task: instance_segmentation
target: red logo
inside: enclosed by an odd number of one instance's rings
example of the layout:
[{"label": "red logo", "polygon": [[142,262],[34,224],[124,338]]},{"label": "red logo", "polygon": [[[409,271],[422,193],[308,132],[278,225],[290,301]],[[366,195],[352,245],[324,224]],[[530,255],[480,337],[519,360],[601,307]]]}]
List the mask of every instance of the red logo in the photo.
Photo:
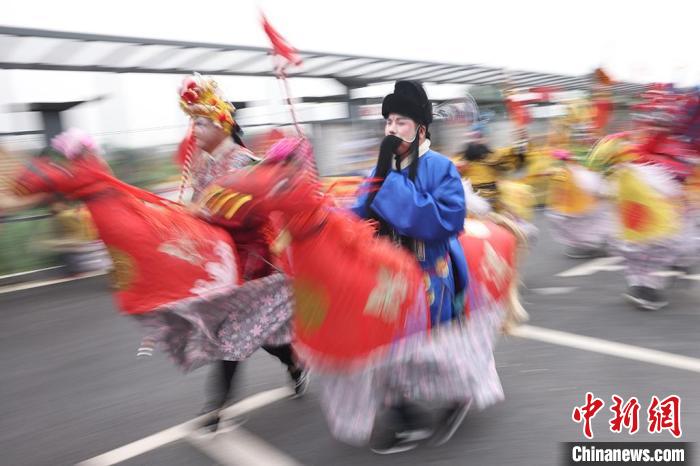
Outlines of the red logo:
[{"label": "red logo", "polygon": [[[655,394],[650,401],[647,411],[648,433],[653,434],[668,431],[676,438],[680,438],[682,434],[680,415],[681,398],[676,395],[669,395],[661,401]],[[626,401],[621,397],[615,394],[611,397],[613,404],[609,407],[614,416],[609,420],[610,431],[614,433],[621,433],[625,428],[631,436],[638,432],[640,424],[640,413],[641,407],[639,401],[636,397],[631,397]],[[592,420],[605,404],[603,400],[594,396],[591,392],[587,392],[584,405],[575,407],[572,413],[572,420],[577,423],[583,423],[583,432],[586,438],[593,439]]]},{"label": "red logo", "polygon": [[572,419],[578,423],[584,422],[583,430],[584,434],[588,439],[592,439],[593,435],[591,423],[591,420],[604,405],[603,399],[595,398],[591,392],[587,392],[586,397],[586,405],[575,407],[572,414]]},{"label": "red logo", "polygon": [[680,409],[681,399],[676,395],[671,395],[660,401],[655,394],[651,399],[649,407],[647,411],[648,415],[648,421],[649,425],[648,429],[650,433],[662,432],[664,430],[668,430],[674,437],[679,438],[682,433],[680,423]]},{"label": "red logo", "polygon": [[630,398],[623,406],[623,399],[617,395],[613,395],[612,399],[614,403],[610,410],[614,413],[614,417],[609,422],[611,432],[620,433],[623,427],[629,430],[629,434],[635,434],[639,429],[639,415],[640,405],[638,399],[635,397]]}]

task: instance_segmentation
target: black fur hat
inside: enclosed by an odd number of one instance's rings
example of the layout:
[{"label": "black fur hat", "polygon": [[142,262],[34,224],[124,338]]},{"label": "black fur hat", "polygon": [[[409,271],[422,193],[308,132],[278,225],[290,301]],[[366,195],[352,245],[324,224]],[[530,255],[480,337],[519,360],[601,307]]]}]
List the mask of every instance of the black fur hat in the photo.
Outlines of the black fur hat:
[{"label": "black fur hat", "polygon": [[416,81],[397,81],[394,88],[394,92],[385,97],[382,104],[382,114],[385,119],[391,113],[395,113],[409,117],[419,124],[427,126],[433,121],[432,108],[432,103],[430,102],[424,89],[420,83]]}]

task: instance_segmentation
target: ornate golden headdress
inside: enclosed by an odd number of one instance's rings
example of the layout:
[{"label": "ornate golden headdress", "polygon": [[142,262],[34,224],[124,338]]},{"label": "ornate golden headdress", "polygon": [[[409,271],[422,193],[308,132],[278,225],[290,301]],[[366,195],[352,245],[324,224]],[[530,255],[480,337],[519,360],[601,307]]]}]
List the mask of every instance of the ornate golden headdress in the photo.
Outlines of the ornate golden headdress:
[{"label": "ornate golden headdress", "polygon": [[204,117],[208,118],[223,129],[229,134],[233,131],[234,123],[233,114],[235,110],[234,106],[226,100],[217,83],[210,77],[196,73],[185,78],[179,92],[180,98],[180,105],[183,111],[193,118],[200,117]]}]

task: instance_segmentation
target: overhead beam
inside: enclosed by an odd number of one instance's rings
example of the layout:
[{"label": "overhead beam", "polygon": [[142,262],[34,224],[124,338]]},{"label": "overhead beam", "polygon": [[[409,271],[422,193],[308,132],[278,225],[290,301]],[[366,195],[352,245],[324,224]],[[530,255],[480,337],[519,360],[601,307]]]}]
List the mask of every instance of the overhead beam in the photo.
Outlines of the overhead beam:
[{"label": "overhead beam", "polygon": [[[124,73],[181,74],[206,63],[209,53],[239,52],[257,52],[254,56],[219,70],[200,70],[204,73],[235,76],[274,76],[273,71],[238,71],[230,68],[243,68],[257,62],[271,53],[270,48],[204,42],[172,40],[70,32],[0,26],[0,35],[12,37],[42,38],[55,39],[56,43],[50,55],[45,55],[44,60],[50,63],[19,63],[8,60],[0,64],[0,69],[79,71]],[[503,74],[503,82],[524,87],[577,78],[573,76],[529,72],[472,65],[454,65],[438,62],[408,60],[345,54],[305,51],[297,52],[307,60],[318,57],[335,59],[324,65],[314,64],[308,69],[290,70],[290,77],[325,78],[361,84],[398,79],[415,79],[441,83],[454,83],[458,84],[477,83],[489,84],[495,81],[491,77]],[[150,63],[168,58],[175,50],[159,52],[155,57],[131,67],[117,66],[138,51],[139,46],[164,46],[177,49],[197,48],[208,49],[196,54],[183,55],[183,59],[166,63],[167,68],[151,67]],[[62,53],[70,54],[76,42],[90,42],[123,45],[104,54],[103,58],[91,64],[78,66],[68,65],[69,57],[63,57]],[[337,69],[338,64],[345,62],[349,65]],[[388,64],[372,66],[384,62]],[[372,71],[363,71],[370,67]]]}]

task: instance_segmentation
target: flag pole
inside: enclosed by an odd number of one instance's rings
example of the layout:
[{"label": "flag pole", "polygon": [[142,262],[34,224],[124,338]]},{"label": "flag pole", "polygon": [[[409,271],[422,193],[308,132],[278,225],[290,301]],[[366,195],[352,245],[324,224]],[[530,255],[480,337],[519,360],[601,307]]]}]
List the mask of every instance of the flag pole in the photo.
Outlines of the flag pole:
[{"label": "flag pole", "polygon": [[292,120],[299,137],[305,137],[299,123],[294,105],[291,99],[291,93],[287,79],[286,68],[290,65],[300,66],[303,62],[296,49],[292,46],[275,30],[261,11],[261,21],[264,31],[267,35],[272,45],[272,52],[273,58],[278,57],[279,61],[278,65],[273,62],[276,77],[282,84],[282,93],[289,108]]}]

